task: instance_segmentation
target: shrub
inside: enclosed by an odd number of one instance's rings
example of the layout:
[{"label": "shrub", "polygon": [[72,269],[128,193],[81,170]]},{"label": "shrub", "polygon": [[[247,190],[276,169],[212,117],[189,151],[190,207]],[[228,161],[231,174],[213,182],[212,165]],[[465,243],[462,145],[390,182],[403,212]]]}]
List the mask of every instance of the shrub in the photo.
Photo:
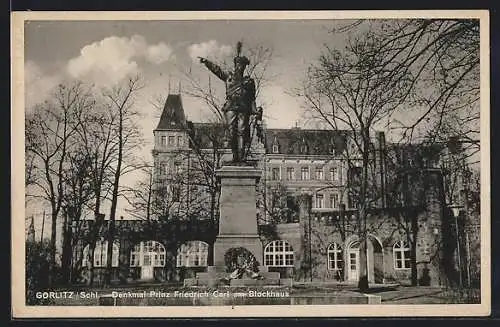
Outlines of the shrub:
[{"label": "shrub", "polygon": [[46,290],[49,286],[49,277],[50,273],[49,268],[50,246],[48,242],[26,242],[26,266],[25,264],[26,272],[26,303],[29,305],[45,304],[47,300],[37,299],[36,300],[35,293],[40,290]]}]

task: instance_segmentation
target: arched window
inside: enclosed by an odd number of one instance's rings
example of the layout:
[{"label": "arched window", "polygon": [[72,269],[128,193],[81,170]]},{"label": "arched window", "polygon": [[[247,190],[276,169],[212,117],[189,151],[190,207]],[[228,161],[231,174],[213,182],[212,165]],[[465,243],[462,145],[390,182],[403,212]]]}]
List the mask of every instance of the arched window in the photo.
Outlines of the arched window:
[{"label": "arched window", "polygon": [[410,248],[405,241],[399,241],[394,244],[393,248],[393,252],[394,268],[397,269],[410,269],[411,265],[411,255]]},{"label": "arched window", "polygon": [[340,245],[334,242],[330,244],[327,250],[328,262],[328,269],[331,270],[341,270],[343,267],[343,254],[342,249]]},{"label": "arched window", "polygon": [[[97,241],[94,252],[93,265],[95,267],[107,267],[107,247],[108,241]],[[115,241],[113,244],[112,255],[112,267],[119,267],[119,242]],[[90,245],[88,245],[84,248],[83,255],[82,266],[88,266],[90,257]]]},{"label": "arched window", "polygon": [[130,261],[130,266],[133,267],[149,266],[158,267],[164,267],[165,265],[166,252],[164,247],[160,242],[149,240],[151,241],[142,241],[134,246],[135,247],[131,250]]},{"label": "arched window", "polygon": [[293,266],[294,258],[293,248],[291,246],[287,241],[281,240],[275,240],[270,243],[265,247],[264,252],[265,266],[284,267],[289,267]]},{"label": "arched window", "polygon": [[189,241],[184,244],[182,244],[178,250],[177,257],[177,267],[192,267],[207,266],[208,250],[208,245],[206,242],[195,240],[197,241]]}]

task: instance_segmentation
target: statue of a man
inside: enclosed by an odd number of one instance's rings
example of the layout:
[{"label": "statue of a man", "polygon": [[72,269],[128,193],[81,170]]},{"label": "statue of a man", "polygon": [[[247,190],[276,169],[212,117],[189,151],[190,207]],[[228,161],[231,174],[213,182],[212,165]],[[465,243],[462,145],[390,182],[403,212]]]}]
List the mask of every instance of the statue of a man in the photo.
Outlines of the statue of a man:
[{"label": "statue of a man", "polygon": [[262,117],[262,108],[256,109],[255,98],[256,89],[254,80],[249,76],[243,74],[250,62],[248,58],[240,55],[241,49],[241,42],[237,43],[237,54],[234,58],[234,71],[225,71],[219,66],[204,58],[199,57],[200,61],[215,75],[225,82],[226,90],[226,101],[222,109],[229,127],[230,135],[230,143],[233,155],[232,163],[242,163],[246,161],[251,142],[250,127],[250,116],[255,115],[258,119]]}]

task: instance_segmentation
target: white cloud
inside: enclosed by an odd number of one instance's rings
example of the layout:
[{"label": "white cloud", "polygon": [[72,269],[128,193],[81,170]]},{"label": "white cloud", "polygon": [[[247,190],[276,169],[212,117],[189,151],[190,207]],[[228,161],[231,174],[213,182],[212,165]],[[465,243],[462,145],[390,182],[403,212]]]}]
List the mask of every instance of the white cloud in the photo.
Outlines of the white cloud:
[{"label": "white cloud", "polygon": [[156,64],[160,64],[174,58],[173,53],[172,55],[173,49],[161,41],[159,44],[149,46],[147,49],[146,54],[146,59],[152,63]]},{"label": "white cloud", "polygon": [[219,45],[216,40],[211,40],[209,41],[190,45],[187,50],[189,55],[193,61],[198,61],[198,57],[202,57],[213,60],[214,59],[219,59],[230,55],[233,50],[231,46],[225,45]]},{"label": "white cloud", "polygon": [[31,61],[26,61],[24,67],[25,98],[25,106],[27,110],[30,110],[35,104],[40,103],[47,99],[54,88],[61,80],[60,76],[54,75],[45,75],[40,68],[35,62]]},{"label": "white cloud", "polygon": [[80,55],[72,59],[68,62],[67,71],[73,78],[88,79],[97,84],[113,84],[118,82],[127,76],[139,73],[140,69],[137,59],[145,60],[154,64],[160,64],[172,58],[172,48],[163,42],[156,44],[150,45],[143,36],[137,35],[130,37],[122,37],[112,36],[85,46],[80,51]]}]

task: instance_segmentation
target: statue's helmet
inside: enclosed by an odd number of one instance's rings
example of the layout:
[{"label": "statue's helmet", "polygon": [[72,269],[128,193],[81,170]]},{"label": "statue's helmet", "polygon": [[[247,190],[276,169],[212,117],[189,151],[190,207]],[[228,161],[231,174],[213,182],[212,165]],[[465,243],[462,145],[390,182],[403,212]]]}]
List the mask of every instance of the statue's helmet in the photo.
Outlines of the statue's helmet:
[{"label": "statue's helmet", "polygon": [[241,66],[245,67],[250,64],[250,62],[248,58],[244,56],[236,56],[234,59],[234,64],[237,65],[243,65]]}]

